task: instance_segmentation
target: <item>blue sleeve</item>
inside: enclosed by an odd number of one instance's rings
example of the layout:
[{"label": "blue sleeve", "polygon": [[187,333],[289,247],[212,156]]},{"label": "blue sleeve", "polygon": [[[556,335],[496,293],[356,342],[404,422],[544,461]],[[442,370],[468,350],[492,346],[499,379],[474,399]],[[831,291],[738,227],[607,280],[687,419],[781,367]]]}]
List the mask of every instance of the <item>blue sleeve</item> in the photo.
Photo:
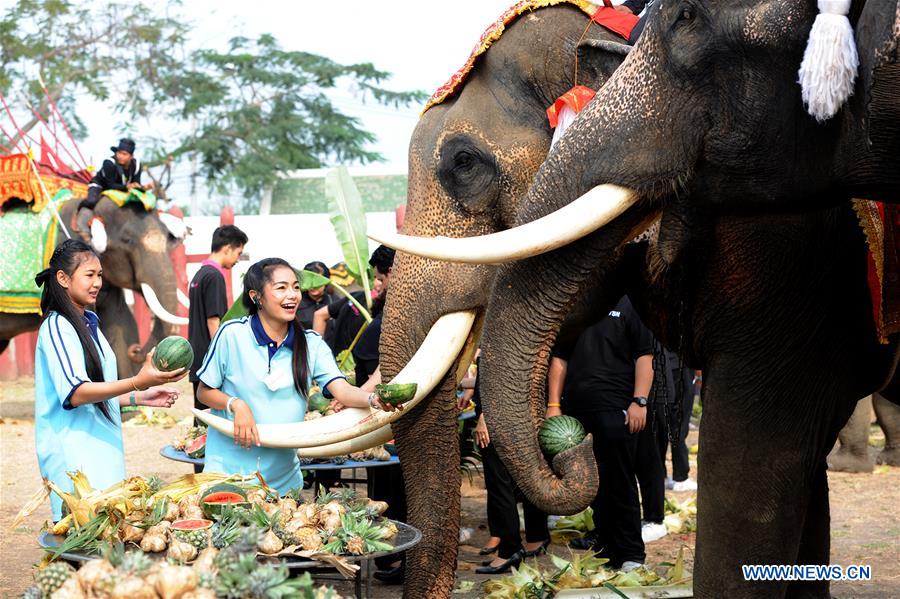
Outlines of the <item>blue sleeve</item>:
[{"label": "blue sleeve", "polygon": [[42,325],[39,332],[39,341],[45,356],[45,361],[47,369],[45,374],[56,391],[58,396],[62,400],[64,409],[72,409],[70,402],[71,396],[80,385],[91,380],[86,373],[85,355],[81,342],[74,328],[68,320],[54,313],[47,318]]},{"label": "blue sleeve", "polygon": [[232,321],[226,325],[220,326],[212,340],[197,375],[198,379],[211,389],[220,389],[228,372],[227,367],[232,347],[231,339],[233,339],[234,327],[239,326],[241,321]]},{"label": "blue sleeve", "polygon": [[306,332],[307,348],[308,359],[311,377],[324,392],[328,384],[339,378],[346,378],[340,370],[329,347],[319,335],[314,333]]}]

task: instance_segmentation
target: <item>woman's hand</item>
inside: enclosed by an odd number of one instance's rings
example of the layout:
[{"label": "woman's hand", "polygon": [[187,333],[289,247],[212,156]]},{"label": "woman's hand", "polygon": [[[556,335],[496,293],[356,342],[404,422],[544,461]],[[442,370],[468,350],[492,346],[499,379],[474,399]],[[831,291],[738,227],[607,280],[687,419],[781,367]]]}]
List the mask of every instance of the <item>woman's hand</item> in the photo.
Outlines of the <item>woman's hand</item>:
[{"label": "woman's hand", "polygon": [[483,413],[478,416],[477,424],[474,430],[475,440],[481,450],[485,448],[490,444],[490,439]]},{"label": "woman's hand", "polygon": [[231,408],[234,415],[234,439],[236,444],[248,449],[253,445],[260,446],[259,440],[259,436],[255,420],[252,411],[247,403],[240,399],[237,399],[232,402]]},{"label": "woman's hand", "polygon": [[370,404],[371,406],[383,411],[403,411],[403,405],[393,405],[384,401],[374,392],[369,396],[373,398]]},{"label": "woman's hand", "polygon": [[140,397],[137,402],[139,405],[155,407],[170,408],[179,397],[179,391],[172,387],[154,387],[142,392]]},{"label": "woman's hand", "polygon": [[184,377],[188,372],[186,368],[182,368],[174,371],[167,372],[157,369],[152,362],[152,358],[155,352],[155,348],[149,352],[139,373],[133,377],[134,386],[145,389],[150,387],[172,383]]}]

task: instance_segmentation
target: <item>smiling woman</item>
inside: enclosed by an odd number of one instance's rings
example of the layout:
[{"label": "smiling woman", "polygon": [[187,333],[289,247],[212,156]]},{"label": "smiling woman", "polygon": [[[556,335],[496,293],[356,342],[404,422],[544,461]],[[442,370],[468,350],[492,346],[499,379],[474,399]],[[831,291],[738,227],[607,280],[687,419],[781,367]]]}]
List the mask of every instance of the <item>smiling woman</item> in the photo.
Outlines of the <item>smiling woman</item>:
[{"label": "smiling woman", "polygon": [[[70,492],[73,484],[66,472],[82,471],[95,488],[105,488],[123,480],[125,473],[120,411],[122,404],[170,407],[179,395],[174,388],[153,386],[178,380],[186,374],[185,368],[163,373],[151,363],[152,351],[138,375],[117,381],[117,367],[115,354],[100,329],[98,316],[87,308],[95,303],[102,284],[103,271],[97,254],[87,243],[69,239],[60,244],[53,253],[48,268],[36,275],[35,282],[42,287],[41,308],[44,318],[39,330],[35,361],[35,439],[41,474],[63,491]],[[61,501],[57,493],[51,499],[54,521],[61,520]]]},{"label": "smiling woman", "polygon": [[295,449],[262,447],[257,424],[303,421],[307,408],[307,395],[313,381],[345,406],[395,409],[381,401],[375,393],[367,393],[349,384],[337,366],[329,348],[317,333],[304,329],[297,316],[302,292],[295,270],[284,259],[267,258],[252,265],[245,276],[242,300],[249,316],[225,323],[217,332],[197,374],[200,381],[198,399],[220,417],[233,421],[234,440],[213,428],[209,429],[206,450],[205,471],[250,474],[259,470],[269,485],[283,493],[302,485],[300,466]]}]

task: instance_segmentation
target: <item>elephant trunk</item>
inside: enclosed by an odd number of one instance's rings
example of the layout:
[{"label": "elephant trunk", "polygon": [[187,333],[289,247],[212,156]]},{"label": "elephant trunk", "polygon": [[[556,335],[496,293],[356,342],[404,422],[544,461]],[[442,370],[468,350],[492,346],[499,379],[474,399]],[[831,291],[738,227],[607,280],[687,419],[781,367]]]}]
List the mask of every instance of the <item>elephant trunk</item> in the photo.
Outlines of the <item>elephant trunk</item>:
[{"label": "elephant trunk", "polygon": [[[632,208],[608,227],[560,250],[501,267],[488,308],[484,329],[481,364],[481,395],[488,430],[501,458],[526,496],[543,511],[556,514],[574,514],[585,508],[595,497],[598,486],[598,474],[590,435],[578,446],[554,456],[552,467],[547,464],[538,444],[536,433],[545,413],[548,371],[552,348],[563,323],[578,330],[602,316],[624,293],[622,260],[624,244],[646,225],[649,216],[636,208]],[[534,273],[546,273],[536,280]],[[592,310],[578,309],[590,305]]]}]

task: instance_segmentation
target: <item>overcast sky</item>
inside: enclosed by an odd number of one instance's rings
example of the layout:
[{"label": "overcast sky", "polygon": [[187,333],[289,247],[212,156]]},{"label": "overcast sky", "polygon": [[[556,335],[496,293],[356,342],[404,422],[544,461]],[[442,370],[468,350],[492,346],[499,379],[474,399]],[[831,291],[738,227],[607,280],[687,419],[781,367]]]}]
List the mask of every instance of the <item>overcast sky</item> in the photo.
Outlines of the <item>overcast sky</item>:
[{"label": "overcast sky", "polygon": [[[336,1],[214,0],[184,0],[183,12],[194,24],[191,46],[224,48],[230,38],[237,35],[254,37],[262,33],[272,33],[284,48],[321,54],[342,63],[369,62],[393,75],[386,85],[393,89],[420,89],[430,94],[463,64],[482,33],[514,0],[459,0],[451,2],[437,2],[429,0],[392,0],[385,2],[350,0]],[[370,99],[366,104],[345,92],[334,95],[334,102],[342,109],[361,118],[365,128],[376,134],[378,140],[373,147],[385,157],[387,167],[405,173],[409,138],[417,121],[421,105],[398,110],[379,105]],[[82,152],[97,165],[109,154],[108,147],[119,138],[123,120],[103,105],[84,101],[78,109],[91,134],[82,144]],[[164,135],[171,125],[161,121],[132,123],[140,157],[141,137]],[[186,203],[187,180],[190,170],[185,164],[178,169],[178,203]]]}]

